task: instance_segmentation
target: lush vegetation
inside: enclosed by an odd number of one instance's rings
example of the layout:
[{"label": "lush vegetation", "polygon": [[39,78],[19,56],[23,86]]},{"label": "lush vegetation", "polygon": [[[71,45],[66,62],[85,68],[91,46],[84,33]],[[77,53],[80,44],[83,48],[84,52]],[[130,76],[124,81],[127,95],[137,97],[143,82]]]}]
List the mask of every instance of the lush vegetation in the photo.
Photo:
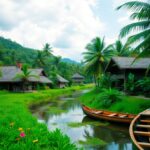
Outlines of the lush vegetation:
[{"label": "lush vegetation", "polygon": [[120,35],[121,37],[125,37],[127,35],[131,34],[128,39],[129,42],[127,43],[130,45],[136,44],[135,52],[136,51],[140,52],[140,56],[150,56],[150,5],[149,1],[145,2],[137,1],[130,1],[132,2],[128,2],[118,7],[117,9],[121,9],[126,8],[131,11],[132,11],[132,15],[131,13],[130,17],[134,22],[126,26],[121,30]]},{"label": "lush vegetation", "polygon": [[[69,59],[64,59],[60,57],[62,56],[55,56],[51,53],[53,53],[53,49],[47,42],[44,46],[43,49],[39,50],[29,49],[31,48],[26,48],[17,43],[5,38],[1,37],[0,38],[0,65],[4,65],[2,66],[9,65],[16,65],[16,62],[20,62],[27,65],[32,68],[43,68],[49,78],[53,80],[57,74],[59,74],[68,80],[71,81],[71,78],[74,73],[78,72],[82,74],[84,74],[83,69],[83,65],[80,63],[73,61]],[[89,82],[91,81],[89,77],[90,76],[84,76],[86,77],[86,81],[84,82]]]},{"label": "lush vegetation", "polygon": [[134,74],[131,74],[131,72],[128,76],[128,78],[125,86],[126,90],[127,93],[133,95],[144,95],[148,97],[150,97],[150,77],[144,76],[146,77],[141,78],[140,80],[135,78]]},{"label": "lush vegetation", "polygon": [[36,150],[41,149],[45,149],[43,150],[49,149],[70,150],[74,150],[78,148],[73,144],[71,142],[69,138],[61,133],[61,131],[57,130],[53,132],[49,132],[45,124],[37,123],[37,119],[32,116],[30,112],[28,107],[33,107],[33,105],[37,105],[51,101],[58,97],[58,96],[66,94],[71,94],[73,91],[78,90],[89,87],[90,86],[80,86],[82,87],[77,86],[79,87],[65,88],[67,89],[51,90],[38,91],[35,93],[11,93],[3,91],[4,92],[0,92],[0,125],[1,123],[0,130],[0,149],[12,149],[16,150],[25,149]]},{"label": "lush vegetation", "polygon": [[85,68],[85,72],[88,74],[93,75],[95,84],[97,85],[95,86],[99,86],[99,81],[98,83],[100,75],[103,73],[106,66],[106,65],[110,59],[113,55],[113,52],[111,48],[111,44],[110,46],[106,46],[104,39],[105,38],[101,39],[98,37],[94,38],[89,44],[88,43],[86,47],[87,51],[83,53],[84,57]]},{"label": "lush vegetation", "polygon": [[92,108],[101,109],[105,109],[118,112],[125,112],[135,114],[137,114],[146,109],[150,108],[150,99],[141,97],[131,96],[124,95],[124,94],[114,89],[105,90],[101,90],[101,89],[96,88],[91,91],[83,95],[80,99],[81,103],[82,103]]}]

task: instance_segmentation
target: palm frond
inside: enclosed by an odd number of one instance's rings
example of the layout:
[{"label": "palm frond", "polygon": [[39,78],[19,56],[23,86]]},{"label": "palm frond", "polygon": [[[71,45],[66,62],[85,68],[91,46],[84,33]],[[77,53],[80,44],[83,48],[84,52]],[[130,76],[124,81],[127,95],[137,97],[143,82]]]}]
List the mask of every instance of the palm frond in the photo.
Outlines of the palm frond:
[{"label": "palm frond", "polygon": [[137,34],[133,35],[128,38],[128,44],[133,44],[137,42],[139,42],[145,38],[150,34],[150,29],[146,30],[145,30]]},{"label": "palm frond", "polygon": [[132,19],[145,20],[150,19],[150,15],[148,14],[150,14],[150,10],[148,11],[143,10],[145,11],[143,11],[142,9],[140,12],[136,12],[132,14],[131,14],[130,18]]},{"label": "palm frond", "polygon": [[126,36],[128,34],[133,31],[143,30],[149,28],[150,26],[150,21],[142,21],[138,22],[132,23],[128,25],[121,29],[120,36],[121,38]]},{"label": "palm frond", "polygon": [[149,50],[150,48],[150,33],[144,40],[144,41],[139,44],[135,49],[135,51],[142,49],[145,51],[146,49]]},{"label": "palm frond", "polygon": [[124,8],[129,9],[134,11],[138,11],[144,8],[149,8],[150,6],[150,4],[146,2],[134,1],[130,2],[129,2],[122,4],[124,5],[119,5],[121,6],[117,7],[117,11],[118,10],[122,8]]}]

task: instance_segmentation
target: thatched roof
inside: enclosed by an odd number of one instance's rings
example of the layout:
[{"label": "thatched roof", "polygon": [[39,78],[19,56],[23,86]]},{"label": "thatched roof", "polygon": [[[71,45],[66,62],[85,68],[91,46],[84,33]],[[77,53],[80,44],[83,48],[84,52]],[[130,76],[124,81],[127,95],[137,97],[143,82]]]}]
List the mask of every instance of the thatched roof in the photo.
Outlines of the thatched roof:
[{"label": "thatched roof", "polygon": [[80,75],[79,73],[75,73],[72,77],[72,79],[84,79],[84,76]]},{"label": "thatched roof", "polygon": [[65,83],[66,83],[70,82],[61,76],[57,74],[57,76],[56,77],[58,82]]},{"label": "thatched roof", "polygon": [[[4,67],[0,67],[1,73],[2,71],[2,76],[0,78],[0,82],[21,82],[21,79],[17,78],[15,78],[18,73],[19,75],[22,71],[21,69],[15,66],[2,66]],[[31,70],[31,74],[36,76],[38,77],[32,77],[28,78],[28,81],[31,82],[48,83],[52,83],[52,81],[47,78],[42,72],[43,72],[43,69],[29,69],[30,72]]]},{"label": "thatched roof", "polygon": [[118,68],[121,69],[147,69],[150,65],[150,58],[140,58],[135,61],[134,62],[135,58],[133,57],[112,57],[112,60],[111,58],[110,62],[106,68],[106,72],[107,70],[110,66],[111,62],[115,63]]}]

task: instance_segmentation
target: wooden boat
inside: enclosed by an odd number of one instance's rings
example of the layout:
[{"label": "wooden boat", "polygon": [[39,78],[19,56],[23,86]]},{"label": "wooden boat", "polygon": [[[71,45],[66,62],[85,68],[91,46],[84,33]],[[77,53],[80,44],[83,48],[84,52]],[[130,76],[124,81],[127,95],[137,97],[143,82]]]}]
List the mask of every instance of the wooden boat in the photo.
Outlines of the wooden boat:
[{"label": "wooden boat", "polygon": [[149,109],[145,111],[136,116],[133,120],[130,125],[130,129],[129,130],[131,138],[134,144],[137,148],[137,149],[142,150],[150,150],[150,109]]},{"label": "wooden boat", "polygon": [[88,116],[95,119],[100,119],[113,122],[118,122],[130,124],[132,120],[133,120],[136,115],[124,113],[113,112],[109,111],[101,110],[92,109],[86,106],[82,105],[83,112]]}]

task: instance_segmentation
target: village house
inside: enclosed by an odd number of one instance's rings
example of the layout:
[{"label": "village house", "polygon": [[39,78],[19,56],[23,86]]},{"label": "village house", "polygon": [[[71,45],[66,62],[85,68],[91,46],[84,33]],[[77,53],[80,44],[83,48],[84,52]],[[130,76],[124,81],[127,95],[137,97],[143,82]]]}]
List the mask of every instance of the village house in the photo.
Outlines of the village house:
[{"label": "village house", "polygon": [[[111,77],[114,81],[113,85],[116,87],[123,89],[125,89],[125,84],[130,73],[134,74],[136,79],[140,79],[145,76],[146,72],[150,66],[150,58],[140,58],[135,61],[135,58],[133,57],[112,57],[112,58],[107,66],[105,70],[105,73],[110,73]],[[150,76],[150,73],[148,73],[148,76]]]},{"label": "village house", "polygon": [[[33,77],[28,77],[26,85],[24,90],[23,87],[23,83],[22,79],[18,78],[16,78],[17,75],[21,73],[22,73],[21,65],[19,64],[16,66],[4,66],[0,67],[1,74],[0,79],[0,89],[3,89],[11,91],[18,91],[27,90],[25,91],[35,90],[37,89],[37,85],[44,85],[42,84],[49,86],[50,86],[51,83],[52,85],[52,81],[48,79],[48,78],[45,73],[43,69],[39,68],[41,69],[29,69],[30,72],[33,76]],[[37,76],[38,77],[34,77],[35,76],[33,75]]]},{"label": "village house", "polygon": [[82,84],[84,80],[84,76],[80,75],[79,73],[75,73],[72,77],[72,80],[74,84]]},{"label": "village house", "polygon": [[56,78],[57,82],[57,86],[60,88],[65,88],[69,82],[69,81],[64,78],[61,76],[57,74]]}]

